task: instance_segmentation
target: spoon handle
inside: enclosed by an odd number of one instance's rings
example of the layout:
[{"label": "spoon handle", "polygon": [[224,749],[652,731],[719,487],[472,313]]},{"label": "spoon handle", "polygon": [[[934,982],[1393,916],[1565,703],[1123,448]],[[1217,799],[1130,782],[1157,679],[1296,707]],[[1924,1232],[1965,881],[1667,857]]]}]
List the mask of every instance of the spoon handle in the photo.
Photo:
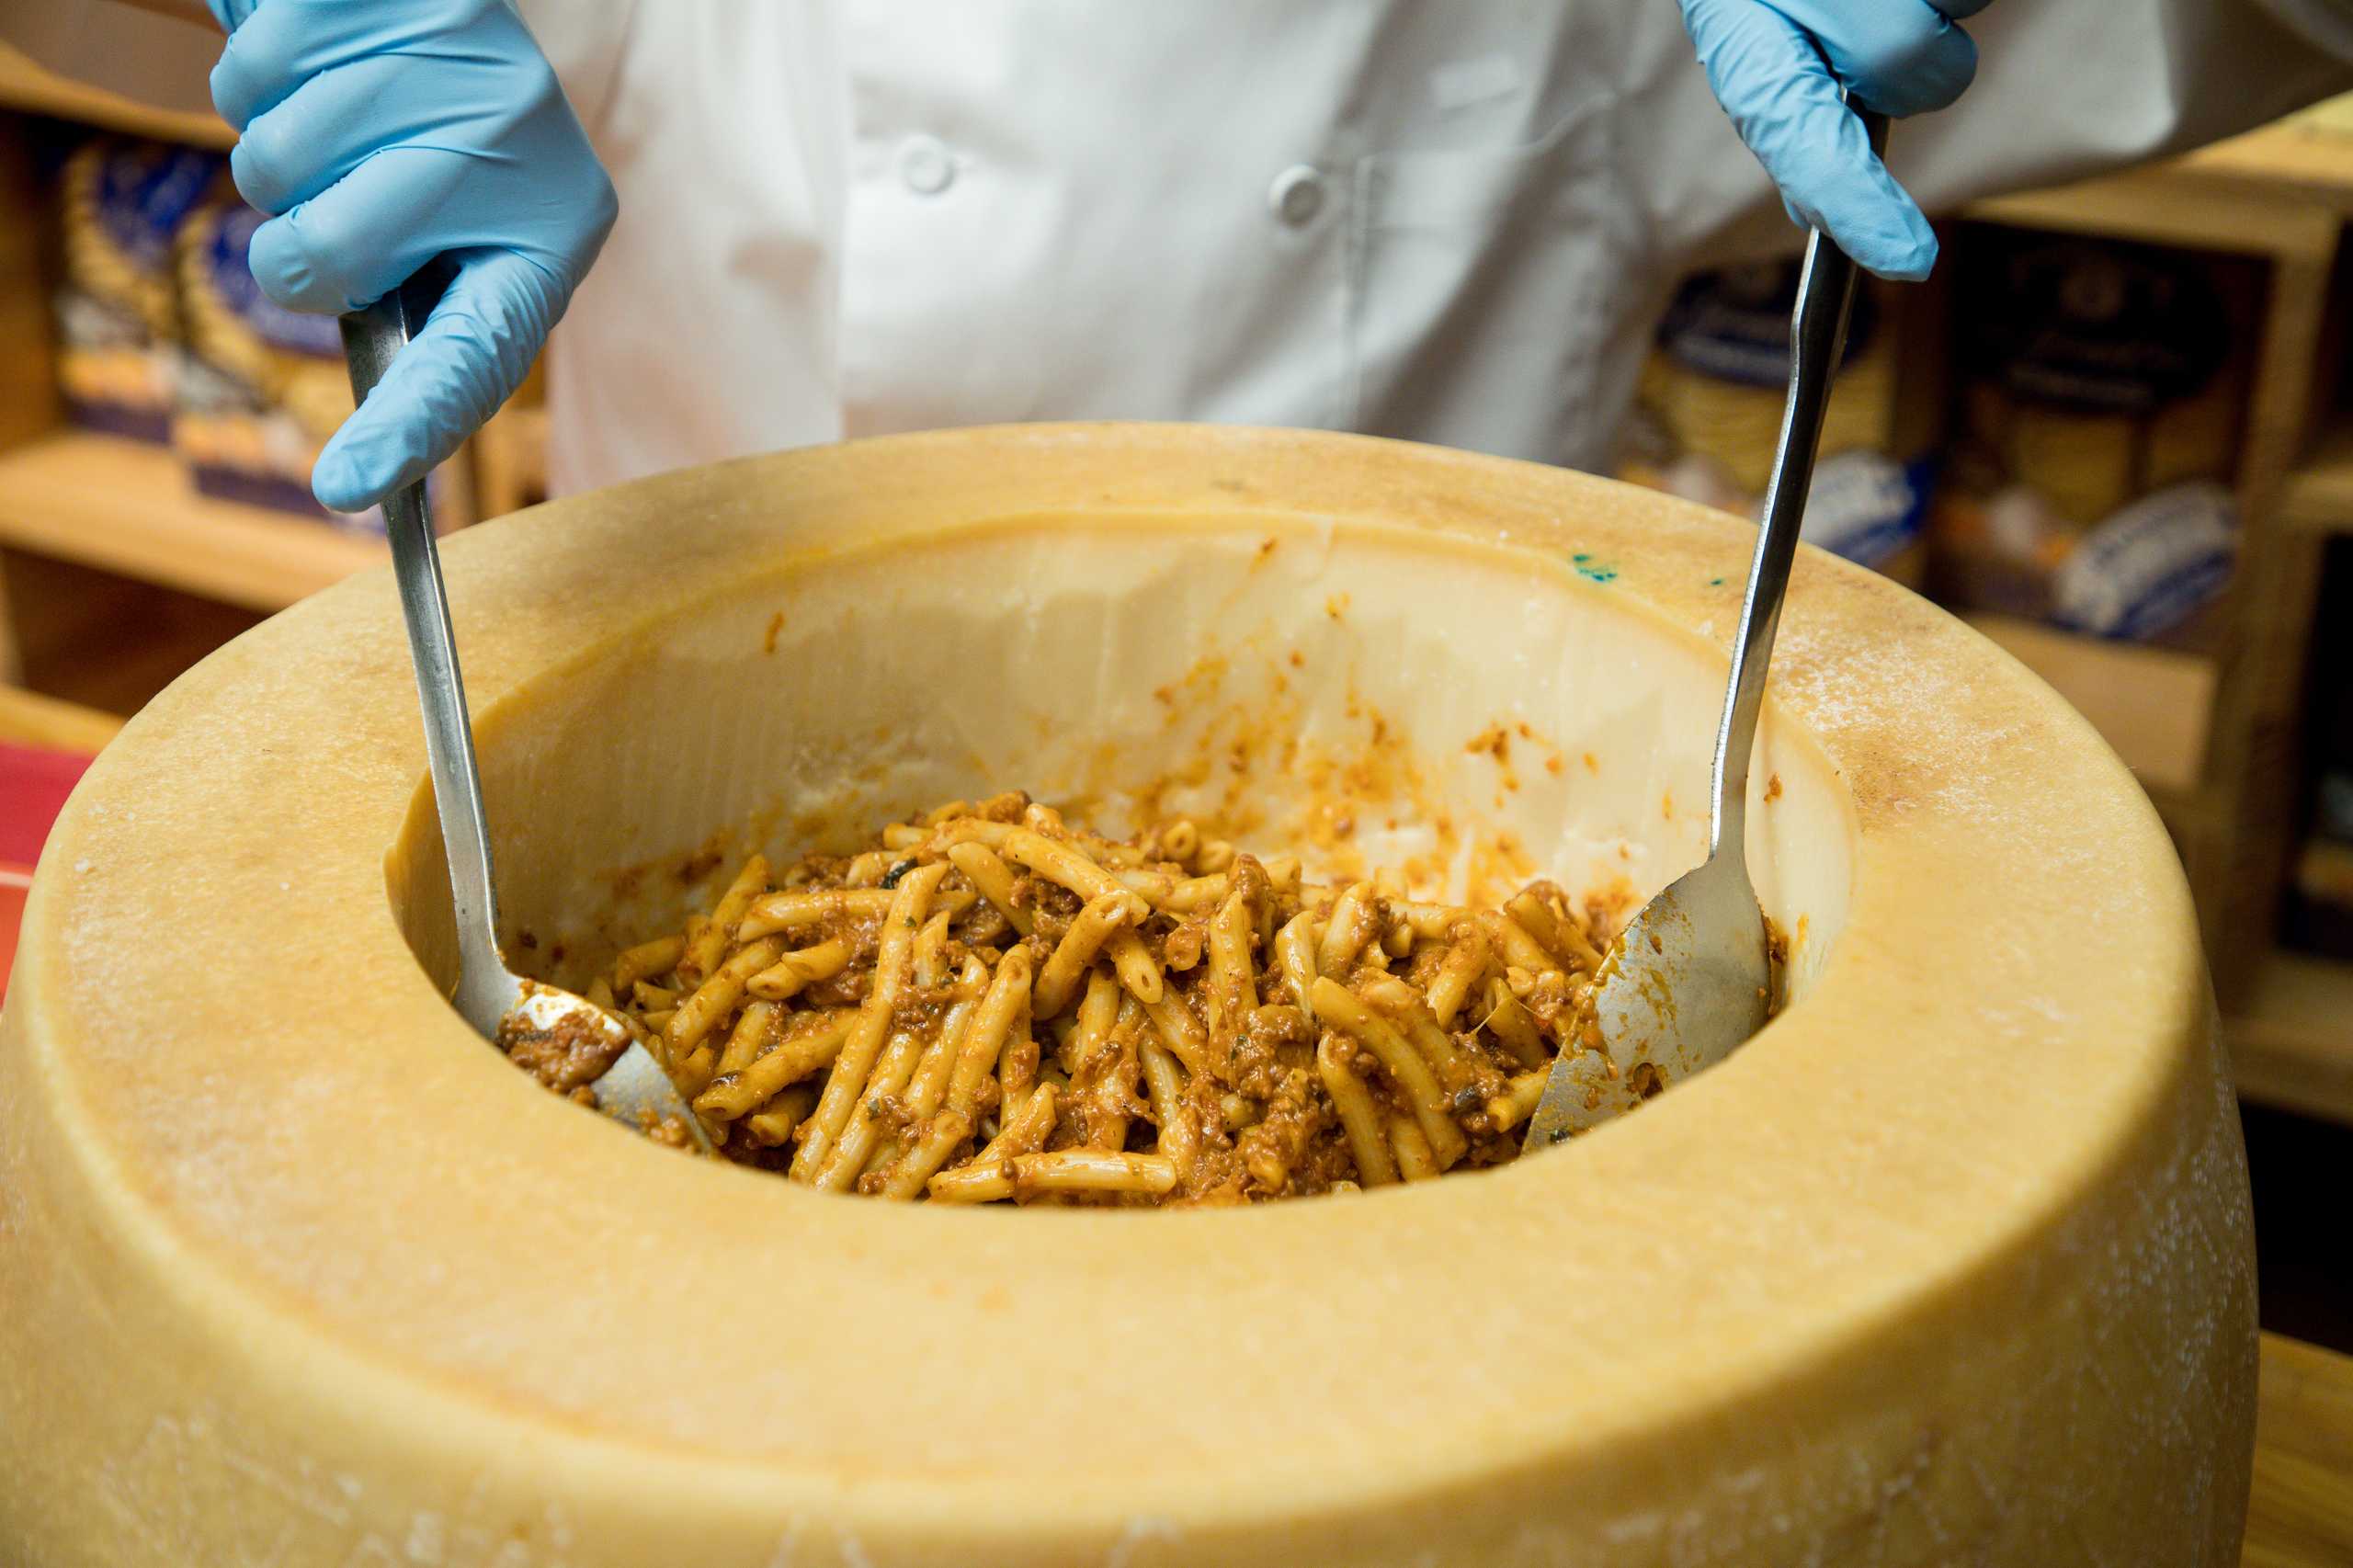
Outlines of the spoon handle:
[{"label": "spoon handle", "polygon": [[[1785,413],[1745,591],[1714,760],[1711,857],[1745,855],[1745,814],[1754,742],[1773,642],[1808,498],[1826,403],[1839,365],[1858,282],[1857,264],[1819,230],[1808,240],[1791,321],[1790,381]],[[1888,119],[1873,110],[1857,111],[1874,153],[1885,146]]]},{"label": "spoon handle", "polygon": [[[485,983],[504,971],[496,943],[497,913],[487,831],[468,710],[425,486],[421,480],[396,491],[383,502],[393,563],[415,667],[435,798],[449,874],[461,964],[461,985]],[[355,400],[363,402],[428,315],[439,285],[423,274],[376,302],[340,318]]]}]

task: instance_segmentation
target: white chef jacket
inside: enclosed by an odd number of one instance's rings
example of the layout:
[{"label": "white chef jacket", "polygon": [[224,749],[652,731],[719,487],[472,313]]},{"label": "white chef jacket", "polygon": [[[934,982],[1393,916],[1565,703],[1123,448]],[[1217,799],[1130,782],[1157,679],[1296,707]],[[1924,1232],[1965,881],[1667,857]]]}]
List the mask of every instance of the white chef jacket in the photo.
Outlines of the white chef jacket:
[{"label": "white chef jacket", "polygon": [[[1717,108],[1668,0],[1227,0],[1187,6],[1022,0],[520,0],[620,189],[620,220],[557,334],[550,358],[552,481],[569,490],[744,453],[881,432],[988,421],[1108,417],[1227,421],[1365,430],[1590,468],[1607,465],[1653,321],[1678,275],[1794,236],[1768,183]],[[2248,0],[2007,0],[1972,22],[1984,63],[1959,108],[1895,127],[1892,165],[1931,211],[1995,189],[2051,182],[2229,134],[2353,84],[2341,62]]]},{"label": "white chef jacket", "polygon": [[[1677,276],[1788,225],[1768,183],[1718,108],[1667,0],[1449,0],[1445,4],[1238,0],[1176,6],[1022,0],[650,4],[523,0],[620,188],[622,217],[559,333],[551,365],[552,481],[572,488],[749,451],[927,426],[1050,418],[1195,419],[1358,429],[1592,468],[1609,460],[1652,324]],[[1895,169],[1931,209],[2149,154],[2256,124],[2347,83],[2342,65],[2240,0],[2012,0],[1980,17],[1981,79],[1957,109],[1895,128]]]}]

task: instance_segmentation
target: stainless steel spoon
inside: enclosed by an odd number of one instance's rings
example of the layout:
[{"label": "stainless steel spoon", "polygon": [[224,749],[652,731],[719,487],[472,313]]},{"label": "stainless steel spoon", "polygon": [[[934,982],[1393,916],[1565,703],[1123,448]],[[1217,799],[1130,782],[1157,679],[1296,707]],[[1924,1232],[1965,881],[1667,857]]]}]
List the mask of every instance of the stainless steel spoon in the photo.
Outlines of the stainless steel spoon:
[{"label": "stainless steel spoon", "polygon": [[[1768,931],[1745,861],[1745,813],[1753,748],[1770,653],[1801,529],[1829,391],[1839,365],[1858,279],[1858,267],[1833,242],[1817,231],[1808,242],[1792,318],[1790,375],[1783,424],[1749,575],[1714,756],[1711,830],[1708,859],[1645,903],[1614,943],[1597,974],[1597,1015],[1601,1051],[1563,1050],[1556,1059],[1523,1143],[1524,1153],[1545,1149],[1631,1108],[1652,1087],[1644,1065],[1655,1070],[1657,1085],[1672,1083],[1722,1061],[1765,1026],[1772,997]],[[1886,117],[1867,111],[1859,115],[1875,152],[1885,147]]]},{"label": "stainless steel spoon", "polygon": [[[450,880],[461,966],[453,1006],[478,1033],[504,1049],[527,1040],[558,1050],[577,1046],[584,1056],[627,1045],[592,1085],[603,1113],[644,1131],[676,1119],[697,1147],[712,1153],[706,1131],[651,1054],[614,1015],[571,993],[517,975],[508,969],[498,947],[495,883],[473,744],[445,589],[423,483],[404,486],[384,503],[393,562],[419,693],[428,760]],[[355,399],[363,402],[428,314],[438,286],[423,278],[341,321]]]}]

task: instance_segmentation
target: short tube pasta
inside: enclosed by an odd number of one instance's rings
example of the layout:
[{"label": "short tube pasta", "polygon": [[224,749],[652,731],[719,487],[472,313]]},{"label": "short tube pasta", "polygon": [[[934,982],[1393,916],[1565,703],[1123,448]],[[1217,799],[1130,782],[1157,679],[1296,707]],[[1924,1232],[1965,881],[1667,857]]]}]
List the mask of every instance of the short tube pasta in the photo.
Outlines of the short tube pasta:
[{"label": "short tube pasta", "polygon": [[1611,935],[1602,916],[1542,881],[1483,908],[1428,902],[1390,872],[1318,886],[1290,855],[1262,858],[1181,817],[1115,842],[1016,793],[950,804],[888,824],[855,856],[742,859],[683,929],[628,945],[593,980],[595,994],[656,1049],[723,1155],[825,1190],[906,1201],[1128,1206],[1236,1203],[1377,1187],[1508,1161],[1556,1057],[1595,1048],[1589,999]]}]

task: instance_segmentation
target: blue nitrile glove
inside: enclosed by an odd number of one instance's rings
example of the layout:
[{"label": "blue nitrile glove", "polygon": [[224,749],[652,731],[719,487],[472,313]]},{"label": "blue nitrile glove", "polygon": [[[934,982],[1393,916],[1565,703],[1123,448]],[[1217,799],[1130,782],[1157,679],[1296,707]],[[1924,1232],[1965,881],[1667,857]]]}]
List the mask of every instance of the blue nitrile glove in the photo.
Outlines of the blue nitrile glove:
[{"label": "blue nitrile glove", "polygon": [[507,0],[207,0],[230,37],[210,81],[217,109],[240,133],[231,168],[244,199],[275,217],[254,233],[249,263],[261,290],[290,309],[338,314],[381,298],[436,256],[448,256],[456,276],[425,327],[318,458],[312,486],[324,506],[348,512],[371,505],[446,458],[515,391],[600,247],[618,210],[614,191],[541,51]]},{"label": "blue nitrile glove", "polygon": [[1976,47],[1956,22],[1983,9],[1989,0],[1680,0],[1685,22],[1718,100],[1779,187],[1795,222],[1827,232],[1859,265],[1882,277],[1916,280],[1927,277],[1937,256],[1937,241],[1923,213],[1871,152],[1864,130],[1837,96],[1842,86],[1865,105],[1896,118],[1939,109],[1952,103],[1971,82],[1976,64]]}]

